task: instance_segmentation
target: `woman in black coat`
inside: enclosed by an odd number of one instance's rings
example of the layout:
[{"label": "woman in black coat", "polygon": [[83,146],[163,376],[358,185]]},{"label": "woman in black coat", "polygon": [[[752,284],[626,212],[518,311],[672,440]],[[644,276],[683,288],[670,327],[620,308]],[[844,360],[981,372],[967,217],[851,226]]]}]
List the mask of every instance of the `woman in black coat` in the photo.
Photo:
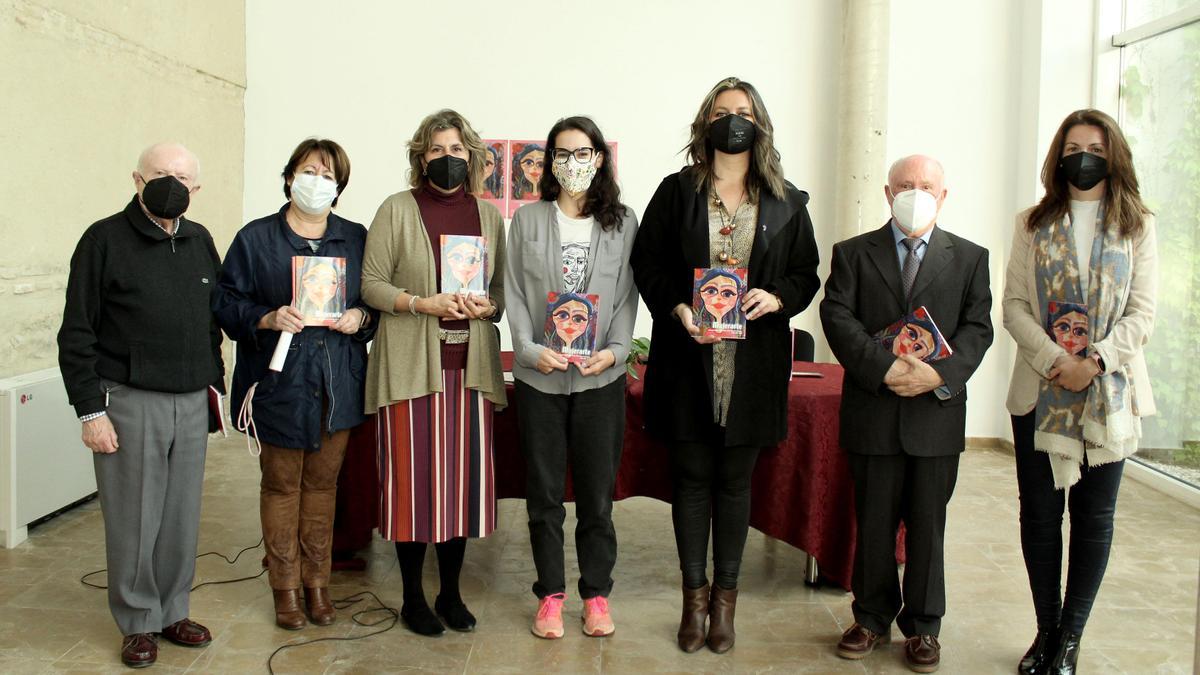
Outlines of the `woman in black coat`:
[{"label": "woman in black coat", "polygon": [[[770,118],[756,89],[747,82],[728,77],[709,91],[692,126],[688,167],[664,179],[647,207],[630,259],[637,286],[654,319],[644,401],[648,429],[671,445],[674,482],[673,519],[683,580],[683,610],[677,643],[689,653],[706,644],[720,654],[733,646],[737,577],[749,524],[750,482],[758,452],[786,438],[787,391],[791,365],[791,334],[788,319],[806,308],[819,288],[817,248],[806,206],[808,196],[784,180]],[[692,314],[695,270],[714,267],[745,269],[748,289],[740,299],[747,318],[744,340],[717,339],[698,328]],[[710,523],[713,532],[714,584],[709,590],[706,561]]]},{"label": "woman in black coat", "polygon": [[[239,411],[239,427],[261,442],[260,464],[262,469],[260,504],[263,535],[278,626],[293,630],[303,628],[307,620],[319,625],[334,623],[336,613],[328,593],[337,481],[351,429],[364,421],[363,407],[366,347],[374,332],[377,316],[359,298],[366,228],[330,212],[349,180],[350,162],[343,149],[332,140],[306,139],[295,149],[282,174],[287,202],[278,212],[250,222],[238,232],[227,254],[213,302],[217,322],[238,345],[231,408]],[[276,344],[286,332],[291,340],[280,372],[269,369]]]}]

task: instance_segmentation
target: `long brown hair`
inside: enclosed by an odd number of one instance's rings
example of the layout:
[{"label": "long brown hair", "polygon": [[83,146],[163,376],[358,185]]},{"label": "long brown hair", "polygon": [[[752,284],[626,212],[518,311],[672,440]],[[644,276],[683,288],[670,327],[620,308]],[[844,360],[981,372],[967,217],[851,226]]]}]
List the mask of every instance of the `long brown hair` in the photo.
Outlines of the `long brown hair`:
[{"label": "long brown hair", "polygon": [[462,143],[468,151],[468,168],[466,184],[467,194],[476,194],[482,191],[483,179],[487,153],[486,146],[467,120],[454,110],[443,109],[427,116],[421,123],[408,143],[408,156],[410,164],[409,179],[413,188],[421,187],[425,181],[424,170],[422,163],[423,156],[432,145],[434,133],[453,128],[459,131]]},{"label": "long brown hair", "polygon": [[1107,152],[1108,174],[1103,206],[1106,214],[1105,221],[1118,224],[1121,235],[1127,237],[1139,235],[1144,225],[1144,217],[1151,213],[1142,200],[1129,146],[1116,121],[1106,113],[1093,109],[1082,109],[1069,114],[1056,132],[1044,162],[1041,174],[1045,195],[1029,214],[1026,225],[1030,232],[1059,221],[1069,211],[1069,190],[1067,181],[1058,171],[1068,132],[1077,125],[1088,125],[1100,128],[1103,133]]},{"label": "long brown hair", "polygon": [[737,89],[745,92],[750,100],[756,131],[749,171],[746,178],[747,188],[752,201],[758,202],[760,190],[764,189],[778,199],[784,199],[786,188],[779,153],[773,142],[773,125],[762,99],[756,88],[750,83],[735,77],[729,77],[718,82],[705,97],[691,126],[690,140],[684,148],[696,180],[696,191],[708,190],[713,180],[713,149],[707,138],[711,115],[717,97],[726,90]]}]

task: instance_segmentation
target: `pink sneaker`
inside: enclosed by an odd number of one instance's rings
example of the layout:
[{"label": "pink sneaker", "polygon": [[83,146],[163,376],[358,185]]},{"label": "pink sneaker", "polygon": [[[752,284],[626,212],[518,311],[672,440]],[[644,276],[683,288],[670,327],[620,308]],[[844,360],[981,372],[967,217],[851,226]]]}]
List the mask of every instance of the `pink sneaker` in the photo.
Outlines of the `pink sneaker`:
[{"label": "pink sneaker", "polygon": [[591,637],[605,637],[614,633],[615,627],[611,618],[607,598],[600,596],[584,600],[584,610],[582,618],[584,634]]},{"label": "pink sneaker", "polygon": [[546,639],[557,639],[563,637],[564,631],[562,617],[562,606],[566,598],[564,592],[543,597],[539,602],[539,606],[531,630],[535,636]]}]

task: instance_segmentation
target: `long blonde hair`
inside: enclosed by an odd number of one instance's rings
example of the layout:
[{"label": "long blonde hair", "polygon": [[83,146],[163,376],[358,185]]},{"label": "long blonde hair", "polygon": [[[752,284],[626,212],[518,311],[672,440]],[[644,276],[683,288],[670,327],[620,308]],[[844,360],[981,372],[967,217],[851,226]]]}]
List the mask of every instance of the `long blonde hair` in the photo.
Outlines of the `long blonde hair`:
[{"label": "long blonde hair", "polygon": [[422,162],[423,156],[433,144],[433,136],[436,132],[452,129],[458,129],[463,145],[468,149],[467,194],[477,194],[482,192],[483,176],[487,154],[486,146],[467,120],[454,110],[442,109],[424,118],[407,145],[408,155],[410,164],[409,177],[410,185],[414,188],[420,188],[425,182],[424,169]]},{"label": "long blonde hair", "polygon": [[758,202],[760,190],[764,189],[778,199],[784,199],[786,188],[779,153],[774,144],[772,122],[761,97],[755,87],[750,83],[735,77],[729,77],[718,82],[705,97],[691,126],[690,139],[685,148],[690,166],[694,173],[697,191],[707,190],[713,182],[713,149],[707,138],[711,115],[717,98],[721,93],[733,89],[742,90],[749,97],[756,131],[749,171],[746,178],[747,188],[752,201]]}]

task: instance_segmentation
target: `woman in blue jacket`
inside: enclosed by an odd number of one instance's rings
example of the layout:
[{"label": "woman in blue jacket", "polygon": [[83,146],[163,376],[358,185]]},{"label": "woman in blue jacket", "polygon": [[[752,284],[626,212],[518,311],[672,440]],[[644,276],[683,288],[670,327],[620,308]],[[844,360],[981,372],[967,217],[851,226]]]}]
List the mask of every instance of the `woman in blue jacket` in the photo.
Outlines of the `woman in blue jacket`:
[{"label": "woman in blue jacket", "polygon": [[[241,411],[238,427],[255,436],[261,448],[261,521],[278,626],[292,630],[303,628],[307,619],[320,626],[334,622],[336,615],[328,594],[337,479],[351,428],[363,422],[363,396],[366,350],[376,319],[360,298],[360,280],[366,228],[330,212],[348,182],[351,164],[339,144],[325,139],[306,139],[294,150],[282,173],[287,203],[277,213],[252,221],[238,232],[227,254],[213,306],[219,325],[237,344],[237,361],[233,376],[231,409]],[[268,368],[277,343],[284,332],[292,334],[281,372]],[[304,610],[300,608],[300,586],[304,587]]]}]

